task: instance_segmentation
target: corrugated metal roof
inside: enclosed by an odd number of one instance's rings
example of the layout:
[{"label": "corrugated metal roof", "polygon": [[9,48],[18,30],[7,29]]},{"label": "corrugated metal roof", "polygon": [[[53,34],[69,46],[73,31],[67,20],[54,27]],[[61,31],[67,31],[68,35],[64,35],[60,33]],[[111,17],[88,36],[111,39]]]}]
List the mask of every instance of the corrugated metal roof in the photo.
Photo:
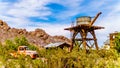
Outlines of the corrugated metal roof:
[{"label": "corrugated metal roof", "polygon": [[55,43],[51,43],[43,47],[46,48],[53,47],[57,47],[65,43],[66,42],[59,42]]},{"label": "corrugated metal roof", "polygon": [[106,45],[110,45],[110,40],[108,39],[103,43]]}]

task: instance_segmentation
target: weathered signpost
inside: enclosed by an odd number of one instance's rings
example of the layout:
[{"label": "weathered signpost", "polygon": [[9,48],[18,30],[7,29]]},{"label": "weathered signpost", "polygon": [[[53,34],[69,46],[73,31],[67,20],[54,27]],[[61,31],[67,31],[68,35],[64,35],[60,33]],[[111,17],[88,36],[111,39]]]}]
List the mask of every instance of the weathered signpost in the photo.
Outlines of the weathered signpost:
[{"label": "weathered signpost", "polygon": [[[101,13],[100,11],[95,17],[92,21],[90,16],[84,16],[77,18],[76,26],[68,27],[70,28],[65,28],[65,30],[70,30],[68,31],[72,32],[72,44],[70,48],[70,52],[71,50],[72,52],[73,46],[75,43],[75,41],[80,41],[83,43],[79,45],[83,45],[83,48],[86,49],[88,48],[86,47],[91,48],[93,47],[93,45],[89,45],[88,46],[87,41],[93,40],[96,48],[98,51],[99,47],[98,46],[96,37],[95,32],[94,30],[103,29],[105,28],[103,27],[97,26],[93,26],[94,23]],[[89,33],[94,37],[92,38],[87,38],[88,33]],[[81,37],[82,38],[76,38],[76,37],[79,33]]]}]

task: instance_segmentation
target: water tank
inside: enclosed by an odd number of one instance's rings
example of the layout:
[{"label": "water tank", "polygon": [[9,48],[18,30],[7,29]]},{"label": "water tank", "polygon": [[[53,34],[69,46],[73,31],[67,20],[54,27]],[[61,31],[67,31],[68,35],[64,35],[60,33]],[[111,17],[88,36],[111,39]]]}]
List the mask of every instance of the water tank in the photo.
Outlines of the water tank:
[{"label": "water tank", "polygon": [[85,24],[89,24],[91,21],[91,17],[89,16],[84,16],[77,18],[77,25]]}]

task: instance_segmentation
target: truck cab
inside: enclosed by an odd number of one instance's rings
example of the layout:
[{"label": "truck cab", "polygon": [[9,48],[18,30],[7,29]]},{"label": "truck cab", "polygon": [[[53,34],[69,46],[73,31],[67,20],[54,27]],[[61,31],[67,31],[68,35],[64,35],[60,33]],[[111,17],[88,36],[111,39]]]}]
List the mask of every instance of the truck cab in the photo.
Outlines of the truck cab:
[{"label": "truck cab", "polygon": [[22,54],[26,56],[29,56],[33,59],[38,57],[38,53],[35,51],[29,49],[28,46],[19,46],[18,49],[17,53],[20,54]]}]

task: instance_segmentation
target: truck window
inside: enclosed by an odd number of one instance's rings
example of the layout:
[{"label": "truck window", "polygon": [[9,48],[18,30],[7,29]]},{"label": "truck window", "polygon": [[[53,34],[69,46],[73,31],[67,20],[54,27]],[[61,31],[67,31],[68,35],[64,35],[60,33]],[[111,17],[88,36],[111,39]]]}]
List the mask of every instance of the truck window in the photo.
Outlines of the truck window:
[{"label": "truck window", "polygon": [[20,47],[19,50],[21,51],[25,49]]},{"label": "truck window", "polygon": [[25,50],[29,50],[28,46],[27,48],[26,46]]}]

